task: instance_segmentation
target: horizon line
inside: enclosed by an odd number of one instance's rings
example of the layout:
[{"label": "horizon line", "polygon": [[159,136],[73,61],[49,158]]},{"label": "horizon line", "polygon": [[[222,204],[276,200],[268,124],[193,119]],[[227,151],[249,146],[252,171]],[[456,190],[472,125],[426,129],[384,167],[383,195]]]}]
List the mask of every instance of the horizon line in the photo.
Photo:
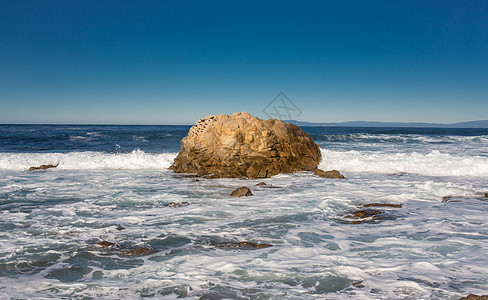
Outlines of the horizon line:
[{"label": "horizon line", "polygon": [[[97,125],[100,126],[193,126],[195,123],[166,124],[144,123],[0,123],[0,126],[13,125],[57,125],[61,126],[66,125],[89,126]],[[421,124],[444,125],[453,125],[461,123],[480,122],[488,122],[488,119],[482,120],[458,121],[459,122],[445,123],[430,122],[420,121],[410,121],[406,122],[400,121],[372,121],[358,120],[350,121],[328,122],[315,122],[298,120],[290,119],[287,120],[279,119],[285,122],[298,122],[314,124],[339,124],[356,122],[371,123],[384,123],[386,124],[390,123],[403,124]],[[269,120],[274,118],[270,118]]]}]

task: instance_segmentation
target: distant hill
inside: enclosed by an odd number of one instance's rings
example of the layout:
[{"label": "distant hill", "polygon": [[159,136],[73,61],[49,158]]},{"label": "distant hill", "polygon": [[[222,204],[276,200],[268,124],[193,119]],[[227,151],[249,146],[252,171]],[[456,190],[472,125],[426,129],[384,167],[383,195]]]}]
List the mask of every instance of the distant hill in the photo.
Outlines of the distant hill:
[{"label": "distant hill", "polygon": [[435,128],[488,128],[488,120],[471,121],[467,122],[463,122],[448,124],[435,123],[405,122],[407,123],[399,122],[387,122],[365,121],[351,121],[347,122],[327,123],[315,123],[302,121],[292,120],[284,120],[284,121],[300,126],[326,126],[349,127],[412,127]]}]

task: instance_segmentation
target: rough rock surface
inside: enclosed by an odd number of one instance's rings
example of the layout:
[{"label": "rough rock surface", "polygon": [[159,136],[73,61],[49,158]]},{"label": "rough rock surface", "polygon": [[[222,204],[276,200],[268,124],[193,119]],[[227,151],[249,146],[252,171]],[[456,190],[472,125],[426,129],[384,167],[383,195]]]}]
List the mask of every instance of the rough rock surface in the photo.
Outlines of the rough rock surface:
[{"label": "rough rock surface", "polygon": [[251,196],[253,195],[250,189],[246,187],[240,187],[233,191],[232,191],[230,195],[233,197],[240,197],[247,196]]},{"label": "rough rock surface", "polygon": [[266,178],[282,173],[291,173],[297,171],[315,171],[321,158],[319,146],[315,144],[311,136],[301,130],[298,126],[275,119],[262,120],[247,113],[235,113],[230,116],[226,115],[208,116],[200,120],[190,129],[188,134],[181,142],[181,150],[171,167],[176,173],[195,173],[200,176],[224,177],[233,178],[245,177],[250,178]]},{"label": "rough rock surface", "polygon": [[337,170],[325,171],[318,169],[317,168],[314,172],[314,175],[325,178],[333,178],[344,179],[345,177]]}]

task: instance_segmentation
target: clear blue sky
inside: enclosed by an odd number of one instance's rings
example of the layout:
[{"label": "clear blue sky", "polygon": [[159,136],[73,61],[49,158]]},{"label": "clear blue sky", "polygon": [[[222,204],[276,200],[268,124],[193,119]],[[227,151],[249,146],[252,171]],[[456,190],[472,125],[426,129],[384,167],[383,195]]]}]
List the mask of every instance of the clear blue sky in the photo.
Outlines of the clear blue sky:
[{"label": "clear blue sky", "polygon": [[282,90],[302,111],[299,121],[328,122],[357,120],[449,122],[488,119],[488,0],[481,1],[400,1],[139,1],[1,0],[0,5],[0,123],[98,123],[121,124],[189,124],[206,115],[244,111],[264,118],[263,108]]}]

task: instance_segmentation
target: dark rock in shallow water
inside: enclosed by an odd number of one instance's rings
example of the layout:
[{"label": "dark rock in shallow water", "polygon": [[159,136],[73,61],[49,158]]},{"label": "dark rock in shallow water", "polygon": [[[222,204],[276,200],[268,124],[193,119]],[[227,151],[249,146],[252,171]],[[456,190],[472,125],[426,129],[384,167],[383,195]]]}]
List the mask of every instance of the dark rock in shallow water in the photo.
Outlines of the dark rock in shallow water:
[{"label": "dark rock in shallow water", "polygon": [[404,172],[396,172],[398,173],[393,173],[389,175],[391,176],[405,176],[409,174],[410,173]]},{"label": "dark rock in shallow water", "polygon": [[188,206],[189,204],[188,202],[184,201],[182,202],[170,202],[168,205],[168,207],[176,208],[179,207]]},{"label": "dark rock in shallow water", "polygon": [[119,251],[119,254],[123,255],[134,256],[138,256],[149,255],[158,252],[158,251],[152,248],[146,247],[142,247],[144,248],[141,248],[130,250]]},{"label": "dark rock in shallow water", "polygon": [[264,182],[259,182],[261,183],[256,184],[256,186],[264,186],[268,185]]},{"label": "dark rock in shallow water", "polygon": [[96,244],[99,246],[100,246],[104,248],[116,246],[116,244],[111,242],[105,241],[101,241]]},{"label": "dark rock in shallow water", "polygon": [[362,207],[366,208],[375,207],[383,207],[398,208],[402,208],[402,205],[400,204],[396,204],[378,203],[372,203],[368,204],[364,204]]},{"label": "dark rock in shallow water", "polygon": [[247,113],[236,113],[230,116],[226,115],[208,116],[200,120],[190,129],[188,134],[181,142],[181,150],[170,168],[176,173],[193,173],[201,176],[210,175],[221,178],[267,178],[282,173],[291,173],[299,171],[314,171],[321,159],[321,153],[318,145],[314,143],[312,136],[295,125],[277,119],[262,120]]},{"label": "dark rock in shallow water", "polygon": [[473,294],[469,294],[467,297],[463,297],[458,300],[488,300],[488,295],[483,295],[481,296]]},{"label": "dark rock in shallow water", "polygon": [[250,189],[246,187],[241,187],[231,192],[230,196],[235,197],[251,196],[253,195]]},{"label": "dark rock in shallow water", "polygon": [[443,196],[442,199],[441,203],[459,202],[468,198],[464,196],[459,196],[449,195],[447,196]]},{"label": "dark rock in shallow water", "polygon": [[486,201],[488,197],[486,197],[486,194],[480,196],[479,193],[478,195],[466,196],[457,196],[453,195],[443,196],[441,202],[443,203],[460,202],[473,200]]},{"label": "dark rock in shallow water", "polygon": [[268,248],[273,246],[270,244],[257,244],[249,242],[239,242],[238,245],[240,247],[250,247],[259,249],[260,248]]},{"label": "dark rock in shallow water", "polygon": [[333,178],[344,179],[345,177],[337,170],[325,171],[318,169],[317,168],[314,172],[314,175],[325,178]]},{"label": "dark rock in shallow water", "polygon": [[486,198],[488,198],[488,193],[485,193],[484,196]]},{"label": "dark rock in shallow water", "polygon": [[125,256],[140,256],[149,255],[158,252],[158,251],[150,247],[146,247],[138,248],[130,250],[128,249],[123,249],[126,248],[115,243],[107,241],[101,241],[96,244],[96,246],[100,247],[105,249],[102,251],[108,251],[109,253],[113,253]]},{"label": "dark rock in shallow water", "polygon": [[450,196],[443,196],[442,199],[442,201],[440,202],[444,203],[449,202],[450,199],[454,197],[455,196],[448,195]]},{"label": "dark rock in shallow water", "polygon": [[378,215],[382,213],[382,211],[381,210],[371,209],[366,209],[364,210],[359,210],[355,212],[351,215],[347,215],[344,217],[349,218],[366,218]]},{"label": "dark rock in shallow water", "polygon": [[215,246],[219,248],[230,249],[242,248],[245,249],[256,249],[267,248],[272,247],[272,245],[263,243],[264,244],[259,244],[246,241],[243,241],[239,242],[227,242],[215,243]]},{"label": "dark rock in shallow water", "polygon": [[29,171],[40,170],[45,170],[51,168],[55,168],[59,165],[54,165],[48,164],[50,165],[41,165],[38,167],[33,166],[29,168]]},{"label": "dark rock in shallow water", "polygon": [[[345,222],[351,224],[374,223],[381,221],[388,220],[393,220],[397,218],[384,213],[386,212],[378,209],[371,209],[362,209],[358,210],[351,214],[344,216],[344,218],[349,219],[355,219],[357,220]],[[387,204],[374,203],[369,205],[367,203],[364,207],[386,207],[399,208],[402,206]]]},{"label": "dark rock in shallow water", "polygon": [[344,216],[344,218],[353,219],[357,219],[346,223],[353,224],[372,223],[382,219],[382,215],[383,211],[374,209],[362,209],[364,210],[359,210],[355,212],[352,214]]}]

